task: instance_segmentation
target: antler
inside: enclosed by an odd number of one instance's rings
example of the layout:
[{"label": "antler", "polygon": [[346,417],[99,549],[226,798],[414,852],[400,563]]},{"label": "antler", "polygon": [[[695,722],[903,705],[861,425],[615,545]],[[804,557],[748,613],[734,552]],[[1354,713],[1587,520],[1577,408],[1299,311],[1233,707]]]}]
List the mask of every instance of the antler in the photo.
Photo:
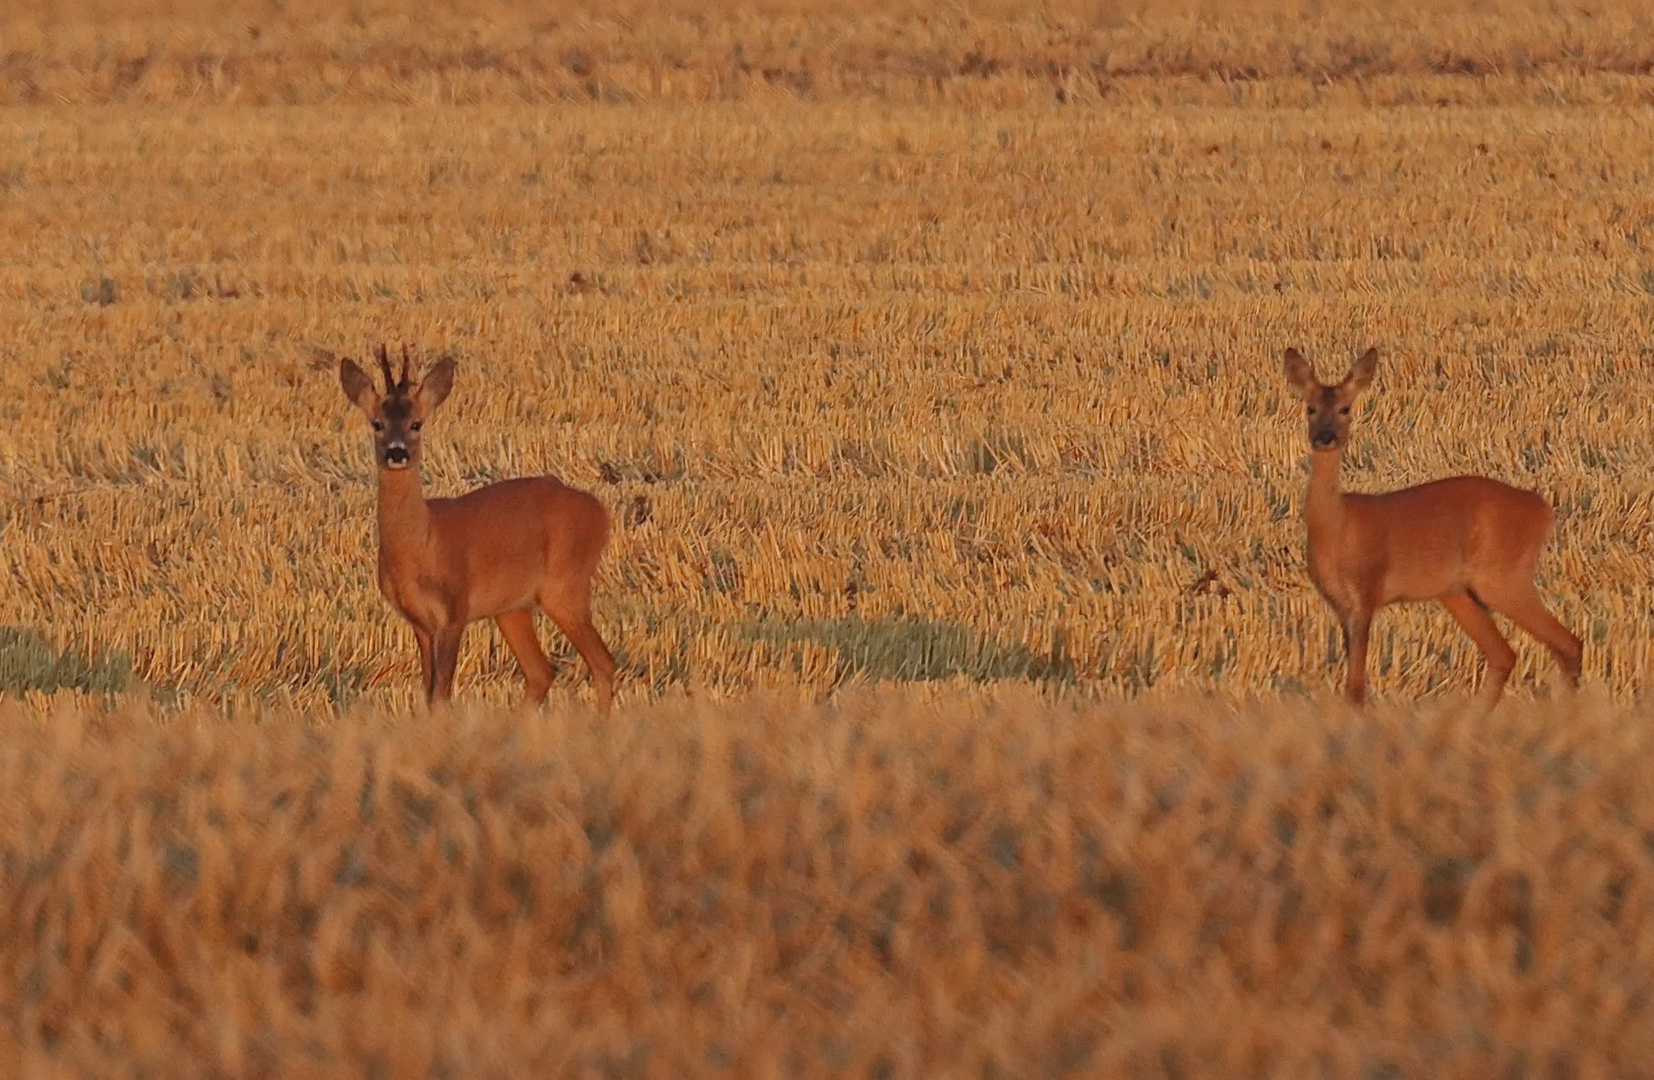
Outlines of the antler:
[{"label": "antler", "polygon": [[409,387],[410,381],[409,370],[410,372],[410,356],[407,344],[404,342],[402,345],[402,375],[400,388],[405,390]]},{"label": "antler", "polygon": [[396,387],[385,344],[381,341],[375,348],[377,358],[383,375],[386,394],[392,392]]}]

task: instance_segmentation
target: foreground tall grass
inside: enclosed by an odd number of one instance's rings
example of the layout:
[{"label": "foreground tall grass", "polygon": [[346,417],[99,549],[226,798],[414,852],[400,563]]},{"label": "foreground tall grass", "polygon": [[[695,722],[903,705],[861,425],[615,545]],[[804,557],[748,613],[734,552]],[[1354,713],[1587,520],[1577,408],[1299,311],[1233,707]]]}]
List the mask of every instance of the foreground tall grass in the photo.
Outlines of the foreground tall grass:
[{"label": "foreground tall grass", "polygon": [[1057,1076],[1632,1076],[1654,1055],[1654,957],[1647,927],[1654,898],[1654,716],[1588,695],[1569,705],[1515,705],[1480,719],[1451,702],[1361,715],[1307,701],[1226,704],[1210,699],[1062,702],[1013,688],[990,695],[954,690],[853,693],[813,706],[784,693],[713,704],[676,696],[599,721],[578,709],[525,715],[478,707],[443,714],[156,711],[136,704],[107,710],[67,696],[37,708],[0,704],[0,867],[8,886],[0,920],[0,1065],[8,1076]]}]

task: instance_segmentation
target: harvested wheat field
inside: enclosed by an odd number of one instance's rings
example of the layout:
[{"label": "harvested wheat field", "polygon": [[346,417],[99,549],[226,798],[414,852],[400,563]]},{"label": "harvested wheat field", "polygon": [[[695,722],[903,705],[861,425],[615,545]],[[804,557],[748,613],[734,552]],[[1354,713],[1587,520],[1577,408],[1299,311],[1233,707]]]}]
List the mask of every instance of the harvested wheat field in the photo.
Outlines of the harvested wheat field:
[{"label": "harvested wheat field", "polygon": [[[0,1076],[1047,1075],[1609,1076],[1639,1074],[1652,1048],[1645,673],[1654,669],[1649,328],[1654,289],[1654,5],[1537,3],[919,4],[915,0],[645,4],[15,0],[0,11],[0,911]],[[456,389],[425,432],[428,494],[548,471],[604,501],[615,529],[594,590],[595,623],[619,659],[617,713],[600,723],[574,651],[541,620],[560,673],[545,713],[508,712],[523,683],[492,625],[468,633],[451,715],[423,711],[413,633],[377,591],[370,433],[339,388],[339,361],[383,340],[458,360]],[[1383,355],[1343,466],[1347,489],[1374,492],[1468,471],[1540,491],[1557,509],[1538,589],[1585,644],[1585,693],[1559,702],[1552,658],[1520,631],[1509,701],[1482,720],[1465,712],[1481,657],[1438,604],[1385,609],[1373,627],[1370,714],[1333,705],[1343,646],[1303,566],[1304,411],[1280,371],[1289,344],[1333,377],[1370,344]]]}]

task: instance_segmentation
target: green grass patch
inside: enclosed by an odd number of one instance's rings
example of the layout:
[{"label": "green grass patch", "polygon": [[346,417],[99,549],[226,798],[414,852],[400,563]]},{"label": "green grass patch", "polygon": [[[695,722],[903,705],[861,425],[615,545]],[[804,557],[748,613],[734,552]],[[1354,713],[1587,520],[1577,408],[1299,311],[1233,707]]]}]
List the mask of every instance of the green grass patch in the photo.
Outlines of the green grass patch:
[{"label": "green grass patch", "polygon": [[92,658],[72,649],[57,650],[36,628],[3,625],[0,629],[0,692],[18,693],[28,691],[50,692],[66,688],[91,693],[114,693],[126,689],[131,679],[131,659],[122,651],[101,652]]},{"label": "green grass patch", "polygon": [[1055,631],[1049,651],[1041,654],[1020,643],[1005,645],[962,625],[906,616],[867,621],[854,615],[835,619],[812,621],[764,621],[744,627],[741,634],[748,640],[782,644],[808,642],[835,650],[838,660],[837,681],[859,675],[874,680],[921,681],[945,679],[964,675],[981,682],[1022,678],[1038,681],[1074,682],[1077,677],[1061,631]]}]

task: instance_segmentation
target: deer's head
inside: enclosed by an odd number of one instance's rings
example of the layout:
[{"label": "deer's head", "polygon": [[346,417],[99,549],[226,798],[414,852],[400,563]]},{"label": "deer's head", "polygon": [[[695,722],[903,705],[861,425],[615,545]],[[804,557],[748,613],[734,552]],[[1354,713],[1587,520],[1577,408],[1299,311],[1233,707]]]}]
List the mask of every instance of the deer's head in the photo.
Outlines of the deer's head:
[{"label": "deer's head", "polygon": [[1341,450],[1347,442],[1353,402],[1372,381],[1376,371],[1378,352],[1375,346],[1356,360],[1341,382],[1330,385],[1321,384],[1315,374],[1312,365],[1293,348],[1288,348],[1284,355],[1284,371],[1287,381],[1306,402],[1309,440],[1312,449],[1318,451]]},{"label": "deer's head", "polygon": [[410,381],[408,348],[403,347],[400,379],[394,377],[385,346],[381,343],[375,350],[386,387],[382,394],[371,379],[352,359],[343,358],[340,369],[341,385],[345,394],[370,420],[374,435],[376,462],[381,469],[398,470],[417,465],[420,457],[422,429],[425,421],[450,393],[456,365],[450,357],[440,360],[413,386]]}]

